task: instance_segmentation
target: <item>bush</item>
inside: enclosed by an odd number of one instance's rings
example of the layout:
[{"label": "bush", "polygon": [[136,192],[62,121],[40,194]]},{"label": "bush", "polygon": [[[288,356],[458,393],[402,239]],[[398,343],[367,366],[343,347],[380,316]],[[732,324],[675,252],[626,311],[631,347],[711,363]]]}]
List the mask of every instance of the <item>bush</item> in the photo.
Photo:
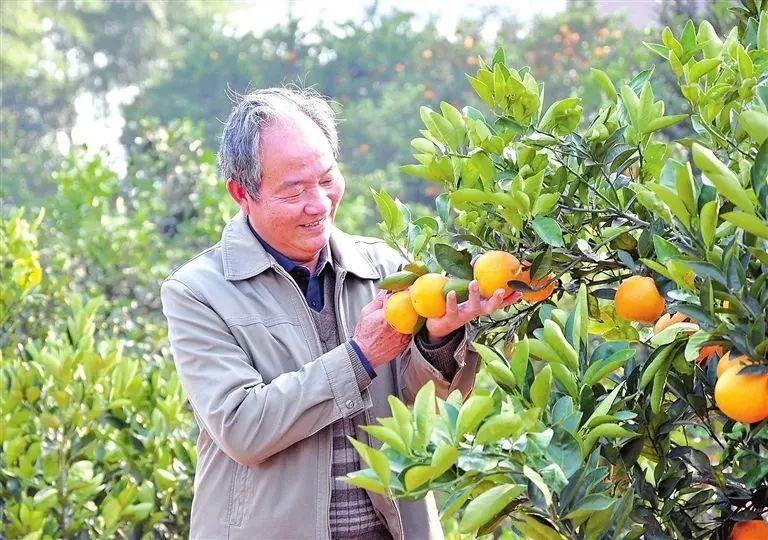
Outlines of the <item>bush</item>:
[{"label": "bush", "polygon": [[[528,70],[509,67],[502,50],[468,80],[491,112],[490,120],[478,109],[441,103],[440,112],[422,107],[423,136],[412,141],[417,162],[402,170],[438,183],[446,191],[436,199],[436,216],[412,220],[406,208],[383,191],[376,194],[388,240],[432,270],[471,279],[471,255],[494,249],[510,251],[529,264],[533,278],[557,280],[559,290],[551,300],[528,303],[478,322],[471,334],[484,365],[475,393],[463,403],[457,394],[435,407],[434,388],[424,387],[411,411],[395,400],[391,416],[366,429],[378,440],[359,448],[370,468],[350,475],[349,482],[399,498],[421,498],[430,488],[443,492],[442,518],[453,539],[496,531],[505,538],[725,538],[736,522],[760,518],[768,507],[768,411],[742,423],[732,404],[748,408],[768,398],[768,283],[768,15],[763,2],[748,0],[739,10],[740,24],[721,39],[706,20],[697,27],[689,21],[678,36],[666,27],[660,44],[646,44],[668,62],[692,114],[668,114],[651,87],[652,68],[643,71],[618,90],[606,72],[591,70],[604,95],[600,110],[585,116],[580,97],[559,100],[542,112],[542,88]],[[743,376],[756,390],[750,398],[716,390],[718,357],[724,352],[748,357],[751,364],[732,368],[722,380]],[[668,128],[684,121],[690,128],[684,137],[673,139]],[[664,312],[680,314],[673,321],[650,327]],[[530,292],[530,285],[512,280],[512,287]]]},{"label": "bush", "polygon": [[[67,317],[61,321],[36,314],[46,330],[26,339],[9,330],[10,341],[0,349],[1,368],[0,433],[0,497],[3,513],[3,535],[10,538],[186,537],[196,454],[191,414],[185,409],[186,401],[169,355],[148,357],[126,355],[119,339],[97,335],[104,299],[96,296],[85,302],[78,296],[67,297]],[[36,287],[44,280],[38,264],[36,232],[44,213],[31,225],[19,211],[7,222],[0,236],[5,267],[13,260],[15,280],[2,281],[4,331],[28,311]]]}]

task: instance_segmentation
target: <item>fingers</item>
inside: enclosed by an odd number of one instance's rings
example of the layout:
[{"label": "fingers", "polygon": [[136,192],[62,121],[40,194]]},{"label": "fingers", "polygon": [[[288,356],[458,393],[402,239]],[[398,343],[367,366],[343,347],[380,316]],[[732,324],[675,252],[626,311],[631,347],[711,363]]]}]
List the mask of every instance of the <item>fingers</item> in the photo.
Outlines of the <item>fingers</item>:
[{"label": "fingers", "polygon": [[450,291],[446,297],[446,316],[454,317],[458,312],[458,308],[457,295],[455,291]]},{"label": "fingers", "polygon": [[499,309],[503,303],[505,294],[505,290],[500,288],[496,290],[491,298],[487,300],[485,307],[485,314],[489,315],[493,313]]},{"label": "fingers", "polygon": [[389,292],[381,289],[371,302],[364,306],[361,310],[361,315],[366,315],[372,312],[382,308],[385,300]]},{"label": "fingers", "polygon": [[467,306],[471,312],[479,312],[481,308],[481,297],[479,289],[479,285],[476,280],[472,280],[469,285],[469,296],[467,302],[466,301]]},{"label": "fingers", "polygon": [[508,295],[503,299],[502,303],[502,307],[506,307],[515,303],[519,301],[522,297],[522,292],[518,291],[514,291]]}]

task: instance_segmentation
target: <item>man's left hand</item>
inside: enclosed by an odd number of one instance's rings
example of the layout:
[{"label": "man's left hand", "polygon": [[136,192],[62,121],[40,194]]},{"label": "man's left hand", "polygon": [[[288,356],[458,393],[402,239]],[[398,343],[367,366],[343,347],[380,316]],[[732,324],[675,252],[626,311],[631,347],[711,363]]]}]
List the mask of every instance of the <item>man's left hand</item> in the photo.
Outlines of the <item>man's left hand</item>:
[{"label": "man's left hand", "polygon": [[469,295],[467,301],[458,304],[455,291],[450,291],[446,297],[446,313],[442,317],[427,319],[426,326],[429,342],[435,342],[467,324],[478,317],[491,314],[518,301],[523,294],[518,291],[514,291],[505,297],[505,289],[497,289],[493,296],[487,299],[481,298],[478,282],[474,280],[469,283]]}]

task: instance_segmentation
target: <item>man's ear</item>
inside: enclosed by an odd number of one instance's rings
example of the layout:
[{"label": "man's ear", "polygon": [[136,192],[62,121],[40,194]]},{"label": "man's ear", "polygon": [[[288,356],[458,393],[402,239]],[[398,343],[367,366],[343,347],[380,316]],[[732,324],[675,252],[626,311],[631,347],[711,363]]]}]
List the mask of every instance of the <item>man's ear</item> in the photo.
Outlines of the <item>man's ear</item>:
[{"label": "man's ear", "polygon": [[232,198],[236,202],[243,212],[247,214],[248,210],[248,203],[247,192],[244,186],[230,178],[226,183],[227,190]]}]

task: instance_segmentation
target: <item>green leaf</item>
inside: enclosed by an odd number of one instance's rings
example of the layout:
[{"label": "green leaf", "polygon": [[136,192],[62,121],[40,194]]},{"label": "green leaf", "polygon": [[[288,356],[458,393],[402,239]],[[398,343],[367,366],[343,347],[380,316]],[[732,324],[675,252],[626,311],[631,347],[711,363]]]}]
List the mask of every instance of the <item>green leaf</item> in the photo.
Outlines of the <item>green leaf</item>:
[{"label": "green leaf", "polygon": [[652,120],[644,126],[643,131],[645,133],[650,133],[664,129],[681,121],[689,116],[685,114],[681,114],[679,115],[663,116]]},{"label": "green leaf", "polygon": [[552,218],[539,216],[535,218],[532,224],[534,230],[541,240],[554,247],[564,247],[564,242],[562,232],[558,223]]},{"label": "green leaf", "polygon": [[578,397],[579,393],[578,387],[574,373],[563,364],[554,363],[550,365],[554,379],[563,387],[567,394],[573,397],[574,399]]},{"label": "green leaf", "polygon": [[693,21],[689,19],[686,23],[684,27],[683,31],[681,35],[680,42],[684,54],[695,49],[697,44],[696,41],[696,32],[695,27]]},{"label": "green leaf", "polygon": [[550,365],[545,365],[542,369],[536,376],[530,388],[530,395],[532,404],[536,407],[544,409],[547,405],[549,398],[551,388],[552,372]]},{"label": "green leaf", "polygon": [[434,247],[435,257],[440,265],[449,275],[460,278],[470,280],[474,279],[473,270],[471,263],[471,255],[465,251],[459,251],[447,244],[441,243],[437,243]]},{"label": "green leaf", "polygon": [[722,215],[722,218],[726,221],[733,224],[758,237],[768,240],[768,223],[767,223],[756,216],[743,212],[736,211],[732,212],[728,212]]},{"label": "green leaf", "polygon": [[608,509],[614,504],[616,500],[605,495],[599,494],[590,494],[585,497],[576,505],[574,509],[565,516],[565,519],[576,520],[574,521],[583,520],[600,511]]},{"label": "green leaf", "polygon": [[690,215],[682,199],[672,189],[660,184],[650,183],[645,185],[654,192],[670,209],[675,216],[686,228],[690,228]]},{"label": "green leaf", "polygon": [[710,263],[706,262],[684,261],[684,264],[696,273],[696,275],[703,278],[708,277],[723,285],[724,287],[728,288],[728,284],[725,276],[719,268]]},{"label": "green leaf", "polygon": [[623,386],[623,383],[618,385],[603,399],[583,425],[586,426],[595,418],[607,415],[613,405],[618,394]]},{"label": "green leaf", "polygon": [[493,98],[492,89],[478,79],[473,77],[467,74],[466,76],[470,84],[476,93],[483,101],[488,107],[492,109],[494,105],[493,102]]},{"label": "green leaf", "polygon": [[714,58],[704,59],[693,64],[693,65],[688,72],[688,81],[692,83],[697,83],[699,79],[718,67],[721,63],[721,59],[719,58]]},{"label": "green leaf", "polygon": [[674,352],[671,352],[668,356],[666,360],[661,366],[653,378],[653,383],[650,402],[651,402],[651,410],[654,414],[658,414],[661,410],[661,406],[666,388],[667,377],[669,372],[672,361],[674,357]]},{"label": "green leaf", "polygon": [[495,360],[486,363],[486,369],[496,382],[507,387],[509,389],[514,389],[518,385],[515,377],[511,370],[507,367],[505,363],[500,360]]},{"label": "green leaf", "polygon": [[552,497],[550,491],[548,487],[539,473],[532,469],[527,465],[523,465],[523,474],[542,492],[547,506],[550,506],[552,503]]},{"label": "green leaf", "polygon": [[717,227],[719,204],[717,200],[707,202],[702,208],[700,215],[700,227],[702,238],[708,249],[712,247]]},{"label": "green leaf", "polygon": [[369,469],[362,470],[353,472],[342,478],[343,481],[351,485],[382,495],[386,495],[386,490],[373,470]]},{"label": "green leaf", "polygon": [[741,185],[736,175],[717,158],[711,150],[702,146],[697,143],[692,143],[694,163],[705,173],[707,177],[722,195],[745,211],[752,214],[754,213],[754,206],[748,194]]},{"label": "green leaf", "polygon": [[668,160],[674,170],[675,176],[675,185],[678,195],[684,204],[690,215],[697,212],[696,199],[696,189],[690,165],[687,161],[685,164],[673,160]]},{"label": "green leaf", "polygon": [[527,337],[525,337],[517,343],[508,361],[511,370],[515,377],[516,383],[519,388],[522,388],[525,378],[529,362],[529,342]]},{"label": "green leaf", "polygon": [[431,467],[433,470],[433,479],[439,477],[454,465],[457,461],[459,453],[458,449],[444,441],[441,441],[435,450],[431,462]]},{"label": "green leaf", "polygon": [[614,423],[605,423],[597,426],[589,431],[587,435],[584,439],[584,448],[585,456],[589,454],[597,441],[602,437],[610,439],[634,437],[638,437],[638,434],[628,430]]},{"label": "green leaf", "polygon": [[606,376],[625,364],[631,358],[635,355],[634,349],[626,349],[617,352],[605,359],[591,364],[584,374],[584,384],[591,386],[601,381]]},{"label": "green leaf", "polygon": [[372,187],[371,190],[383,220],[387,228],[394,233],[399,233],[403,228],[403,216],[392,198],[383,190],[376,192]]},{"label": "green leaf", "polygon": [[514,527],[522,533],[523,537],[527,540],[562,540],[563,536],[547,524],[543,523],[533,516],[522,513],[519,513],[513,516],[514,522]]},{"label": "green leaf", "polygon": [[595,68],[590,69],[593,78],[600,88],[611,101],[615,102],[618,97],[615,87],[609,76],[602,70]]},{"label": "green leaf", "polygon": [[669,55],[669,49],[663,45],[652,43],[650,43],[643,41],[644,46],[650,50],[664,59],[668,61]]},{"label": "green leaf", "polygon": [[640,102],[637,95],[630,86],[624,85],[621,90],[622,101],[627,112],[632,126],[639,130],[639,110]]},{"label": "green leaf", "polygon": [[407,491],[414,491],[429,481],[433,478],[433,470],[431,466],[427,465],[416,465],[407,469],[404,476],[404,486]]},{"label": "green leaf", "polygon": [[100,511],[105,521],[106,528],[112,528],[118,523],[122,509],[122,505],[113,497],[107,497],[101,505]]},{"label": "green leaf", "polygon": [[484,422],[478,431],[474,443],[482,445],[495,442],[503,438],[514,438],[520,431],[522,427],[522,420],[519,415],[513,412],[504,412],[493,416]]},{"label": "green leaf", "polygon": [[494,66],[497,64],[505,64],[505,52],[503,48],[498,48],[495,53],[491,65]]},{"label": "green leaf", "polygon": [[400,435],[407,447],[411,446],[413,438],[412,415],[410,411],[405,404],[396,397],[391,395],[387,398],[394,418],[400,430]]},{"label": "green leaf", "polygon": [[473,433],[482,421],[493,409],[494,401],[490,396],[472,395],[467,400],[462,406],[459,413],[456,430],[456,441],[461,441],[464,434]]},{"label": "green leaf", "polygon": [[756,158],[750,173],[751,179],[751,183],[755,192],[759,194],[758,186],[764,186],[768,178],[768,132],[767,135],[766,140],[761,144]]},{"label": "green leaf", "polygon": [[390,471],[389,460],[383,452],[375,449],[357,440],[352,436],[348,436],[347,438],[357,451],[365,462],[372,468],[380,480],[383,486],[388,486],[390,479]]},{"label": "green leaf", "polygon": [[459,525],[459,532],[466,534],[472,533],[478,529],[493,518],[500,512],[511,502],[525,491],[525,487],[521,485],[501,485],[494,487],[483,493],[469,503],[462,516]]},{"label": "green leaf", "polygon": [[560,193],[544,193],[534,199],[531,211],[533,216],[546,215],[554,208],[560,199],[561,195]]},{"label": "green leaf", "polygon": [[639,110],[638,115],[639,121],[638,128],[641,132],[645,126],[654,118],[654,105],[653,98],[654,100],[653,90],[650,82],[646,82],[642,87],[639,98]]},{"label": "green leaf", "polygon": [[758,145],[762,145],[768,138],[768,113],[757,110],[748,110],[741,113],[739,117],[739,123],[749,135],[756,143]]},{"label": "green leaf", "polygon": [[666,264],[671,259],[673,260],[681,258],[681,254],[677,247],[662,237],[657,235],[653,235],[653,242],[657,260],[662,264]]},{"label": "green leaf", "polygon": [[408,449],[399,433],[389,428],[382,426],[362,426],[362,429],[377,439],[388,445],[397,452],[404,455],[408,455],[409,453]]},{"label": "green leaf", "polygon": [[412,445],[416,451],[424,451],[430,438],[436,417],[435,412],[435,386],[434,381],[430,380],[418,392],[414,402],[413,413],[415,424]]}]

